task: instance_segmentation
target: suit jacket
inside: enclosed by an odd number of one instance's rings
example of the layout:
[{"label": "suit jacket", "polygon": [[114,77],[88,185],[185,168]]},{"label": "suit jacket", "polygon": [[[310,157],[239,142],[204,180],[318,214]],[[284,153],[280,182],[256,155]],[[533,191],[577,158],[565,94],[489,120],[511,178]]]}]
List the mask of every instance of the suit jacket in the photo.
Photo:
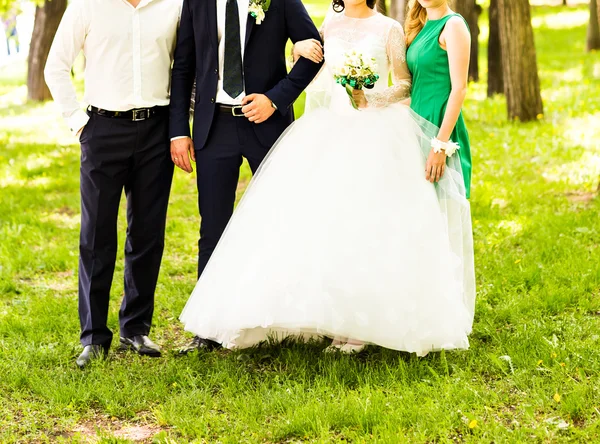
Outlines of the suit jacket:
[{"label": "suit jacket", "polygon": [[[255,125],[255,132],[260,142],[267,147],[271,146],[294,119],[292,104],[318,73],[320,66],[302,57],[287,74],[285,48],[289,38],[294,42],[312,38],[320,40],[318,31],[300,0],[272,0],[264,21],[258,26],[252,16],[248,17],[243,65],[246,94],[258,93],[265,94],[279,108],[266,122]],[[196,149],[202,149],[207,142],[217,105],[215,99],[217,91],[218,73],[218,41],[216,0],[184,0],[181,21],[177,39],[172,76],[170,116],[170,137],[190,136],[189,112],[192,86],[196,78],[196,84],[193,137]]]}]

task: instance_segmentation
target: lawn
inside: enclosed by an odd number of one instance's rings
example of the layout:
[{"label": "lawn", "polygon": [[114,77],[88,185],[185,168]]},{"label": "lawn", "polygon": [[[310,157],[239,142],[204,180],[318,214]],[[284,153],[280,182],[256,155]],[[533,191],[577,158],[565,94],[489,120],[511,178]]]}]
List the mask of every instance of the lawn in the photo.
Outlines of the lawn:
[{"label": "lawn", "polygon": [[[487,99],[485,81],[471,86],[465,109],[473,143],[474,163],[473,211],[478,293],[476,316],[470,351],[437,353],[422,358],[373,347],[359,357],[322,355],[320,344],[288,344],[241,352],[222,352],[178,357],[174,351],[188,340],[177,319],[195,282],[198,217],[194,177],[178,172],[174,181],[167,230],[166,250],[157,293],[153,338],[166,350],[164,358],[152,360],[117,351],[115,343],[110,359],[81,372],[73,361],[78,353],[77,270],[79,210],[78,183],[79,149],[53,104],[24,104],[24,71],[20,66],[0,69],[0,388],[0,442],[131,442],[315,443],[352,442],[411,443],[600,442],[600,199],[595,196],[600,176],[600,53],[585,54],[586,5],[571,7],[535,7],[534,20],[545,107],[544,118],[528,125],[506,121],[504,98]],[[109,324],[116,333],[123,278],[121,235],[119,260],[114,282]],[[322,20],[325,2],[314,0],[307,3],[316,21]],[[240,194],[250,178],[245,166]],[[120,234],[125,232],[124,211],[120,212]],[[485,57],[480,60],[485,75]]]}]

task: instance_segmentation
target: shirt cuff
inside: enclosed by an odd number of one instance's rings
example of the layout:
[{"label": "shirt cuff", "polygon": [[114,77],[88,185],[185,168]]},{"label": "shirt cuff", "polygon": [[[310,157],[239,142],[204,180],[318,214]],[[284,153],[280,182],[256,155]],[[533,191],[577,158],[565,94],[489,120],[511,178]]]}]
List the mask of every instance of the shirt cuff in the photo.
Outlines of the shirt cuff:
[{"label": "shirt cuff", "polygon": [[171,138],[171,141],[173,141],[181,139],[190,138],[187,136],[179,136]]},{"label": "shirt cuff", "polygon": [[82,110],[78,110],[66,120],[73,134],[77,134],[82,128],[86,126],[89,120],[87,113]]}]

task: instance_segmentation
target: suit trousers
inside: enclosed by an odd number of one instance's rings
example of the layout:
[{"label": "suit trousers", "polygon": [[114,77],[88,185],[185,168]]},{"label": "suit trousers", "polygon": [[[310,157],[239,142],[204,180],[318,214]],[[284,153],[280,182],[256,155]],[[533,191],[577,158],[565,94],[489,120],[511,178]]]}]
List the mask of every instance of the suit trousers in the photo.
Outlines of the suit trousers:
[{"label": "suit trousers", "polygon": [[240,169],[244,158],[247,159],[253,174],[255,173],[270,149],[260,143],[254,131],[255,123],[251,123],[244,117],[235,117],[229,113],[217,109],[207,142],[203,149],[196,150],[198,198],[198,203],[201,220],[198,265],[198,277],[200,277],[210,258],[233,213],[236,198]]},{"label": "suit trousers", "polygon": [[153,316],[155,291],[163,252],[167,209],[174,168],[171,158],[168,134],[168,108],[149,119],[141,121],[104,117],[90,112],[90,119],[81,136],[81,165],[80,172],[81,218],[79,273],[79,312],[81,328],[81,342],[84,346],[94,344],[109,347],[113,336],[107,325],[110,289],[112,284],[117,252],[117,221],[121,197],[124,190],[127,201],[127,229],[125,250],[124,296],[119,314],[121,336],[147,335],[150,330]]}]

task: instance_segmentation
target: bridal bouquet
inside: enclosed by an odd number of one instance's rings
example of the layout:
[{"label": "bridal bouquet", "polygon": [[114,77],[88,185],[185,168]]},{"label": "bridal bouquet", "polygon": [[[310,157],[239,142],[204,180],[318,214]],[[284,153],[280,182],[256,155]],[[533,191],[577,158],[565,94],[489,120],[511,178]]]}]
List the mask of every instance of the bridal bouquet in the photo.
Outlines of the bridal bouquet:
[{"label": "bridal bouquet", "polygon": [[353,108],[358,109],[353,97],[352,93],[354,89],[372,89],[379,78],[377,71],[377,64],[375,58],[368,58],[355,50],[346,54],[344,62],[340,65],[334,68],[334,76],[336,83],[344,86],[350,98]]}]

